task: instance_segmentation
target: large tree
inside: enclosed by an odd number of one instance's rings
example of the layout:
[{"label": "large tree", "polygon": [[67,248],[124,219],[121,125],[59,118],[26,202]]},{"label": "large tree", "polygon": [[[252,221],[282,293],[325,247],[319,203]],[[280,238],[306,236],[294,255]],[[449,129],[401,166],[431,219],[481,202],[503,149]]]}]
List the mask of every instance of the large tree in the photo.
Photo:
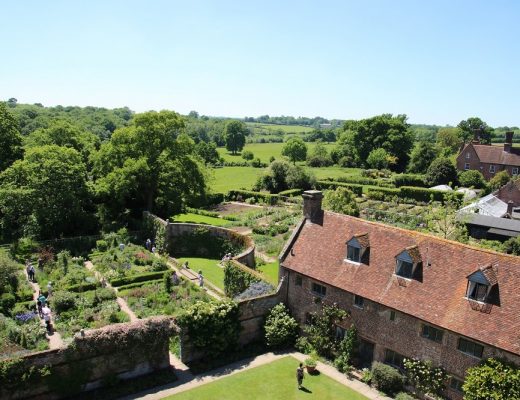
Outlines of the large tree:
[{"label": "large tree", "polygon": [[307,146],[303,140],[299,137],[292,137],[285,143],[282,149],[282,155],[287,157],[291,161],[292,161],[294,165],[296,161],[305,161],[307,154]]},{"label": "large tree", "polygon": [[360,212],[353,192],[347,188],[343,187],[339,187],[334,190],[329,190],[325,191],[323,205],[325,209],[335,212],[358,217]]},{"label": "large tree", "polygon": [[22,145],[22,138],[19,132],[17,122],[15,118],[8,110],[7,106],[3,103],[0,102],[0,171],[4,170],[16,160],[21,158],[23,154]]},{"label": "large tree", "polygon": [[458,180],[457,172],[454,165],[452,161],[446,158],[436,158],[430,165],[427,170],[425,178],[425,182],[430,186],[434,186],[443,184],[450,185],[456,185]]},{"label": "large tree", "polygon": [[460,150],[463,143],[462,135],[459,128],[453,127],[445,127],[438,130],[436,141],[437,145],[442,154],[446,156],[457,153]]},{"label": "large tree", "polygon": [[408,171],[414,173],[425,173],[430,165],[437,156],[437,150],[433,144],[429,142],[419,141],[414,147],[411,153],[410,162],[408,166]]},{"label": "large tree", "polygon": [[476,134],[482,143],[487,144],[491,144],[491,135],[493,131],[493,128],[489,126],[483,121],[477,117],[472,117],[461,121],[457,126],[461,135],[461,139],[465,142],[471,141]]},{"label": "large tree", "polygon": [[234,154],[242,150],[245,144],[245,137],[248,133],[248,130],[246,124],[240,121],[236,120],[231,120],[226,123],[224,132],[226,143],[226,149]]},{"label": "large tree", "polygon": [[124,217],[127,210],[138,216],[145,209],[166,216],[181,211],[186,202],[204,194],[206,189],[203,165],[197,161],[198,157],[194,154],[194,143],[185,135],[178,136],[184,127],[184,122],[179,114],[169,111],[149,112],[136,115],[130,126],[116,130],[109,141],[102,146],[94,161],[94,172],[96,180],[96,192],[100,201],[104,204],[101,211],[104,219],[109,218],[116,219]]},{"label": "large tree", "polygon": [[393,116],[389,114],[382,115],[357,121],[347,121],[344,125],[344,130],[348,133],[344,139],[344,143],[349,143],[357,161],[364,164],[372,150],[379,148],[383,148],[392,156],[396,157],[397,161],[394,167],[397,171],[402,171],[406,168],[409,158],[409,153],[412,147],[414,139],[413,132],[409,129],[409,125],[406,121],[406,115],[401,115]]}]

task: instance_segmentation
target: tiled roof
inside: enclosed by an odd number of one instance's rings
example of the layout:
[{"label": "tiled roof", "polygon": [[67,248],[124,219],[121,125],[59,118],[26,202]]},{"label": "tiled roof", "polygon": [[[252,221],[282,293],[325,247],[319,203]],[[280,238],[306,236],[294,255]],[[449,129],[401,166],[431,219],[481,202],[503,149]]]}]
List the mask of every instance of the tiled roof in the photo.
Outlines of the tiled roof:
[{"label": "tiled roof", "polygon": [[360,233],[362,234],[358,234],[354,235],[354,236],[362,247],[366,249],[367,248],[370,246],[369,237],[368,238],[368,233]]},{"label": "tiled roof", "polygon": [[[322,223],[316,224],[305,221],[293,243],[294,255],[287,254],[280,262],[284,267],[328,284],[414,316],[424,321],[516,354],[520,354],[520,296],[517,291],[520,286],[520,258],[468,246],[429,235],[325,211]],[[495,265],[493,272],[498,283],[500,297],[498,305],[487,306],[486,312],[475,310],[475,305],[466,299],[467,276],[478,270],[481,265]],[[395,255],[411,247],[411,252],[423,260],[421,280],[411,280],[406,286],[400,286],[394,273],[396,262]],[[370,238],[370,264],[357,265],[344,262],[345,242],[359,232],[367,232]]]},{"label": "tiled roof", "polygon": [[505,165],[520,166],[520,148],[515,148],[514,146],[511,150],[511,153],[504,151],[503,146],[484,145],[478,144],[468,144],[467,146],[471,145],[475,150],[481,162],[485,163]]},{"label": "tiled roof", "polygon": [[491,264],[486,266],[480,268],[480,269],[483,274],[491,285],[494,285],[498,283],[498,280],[495,272]]}]

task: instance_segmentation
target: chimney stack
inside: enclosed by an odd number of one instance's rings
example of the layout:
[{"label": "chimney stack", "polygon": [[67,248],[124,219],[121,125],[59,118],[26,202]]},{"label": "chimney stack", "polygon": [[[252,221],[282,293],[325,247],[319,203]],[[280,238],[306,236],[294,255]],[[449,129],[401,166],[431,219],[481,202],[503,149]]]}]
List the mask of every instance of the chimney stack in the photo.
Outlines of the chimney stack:
[{"label": "chimney stack", "polygon": [[507,131],[504,145],[504,151],[510,153],[511,153],[513,137],[513,131]]},{"label": "chimney stack", "polygon": [[307,190],[302,194],[303,200],[303,209],[304,217],[309,220],[313,223],[321,223],[323,219],[323,215],[322,204],[323,195],[321,191],[315,190]]},{"label": "chimney stack", "polygon": [[507,213],[511,218],[513,211],[513,206],[514,204],[512,200],[510,200],[509,202],[508,200],[507,207]]}]

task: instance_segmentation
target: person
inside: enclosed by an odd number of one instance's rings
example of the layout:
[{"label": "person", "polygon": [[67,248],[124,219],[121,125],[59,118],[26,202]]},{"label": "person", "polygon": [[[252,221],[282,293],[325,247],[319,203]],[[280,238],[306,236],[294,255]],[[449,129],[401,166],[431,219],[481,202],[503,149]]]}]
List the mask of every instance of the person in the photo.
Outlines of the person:
[{"label": "person", "polygon": [[104,276],[103,278],[102,276],[101,283],[102,288],[105,288],[107,286],[107,282]]},{"label": "person", "polygon": [[173,285],[175,285],[175,286],[179,284],[179,278],[176,271],[173,271],[172,280]]},{"label": "person", "polygon": [[31,262],[29,265],[29,280],[32,282],[36,281],[35,280],[35,271],[34,267]]},{"label": "person", "polygon": [[47,306],[43,306],[42,309],[43,316],[46,326],[48,333],[51,333],[52,331],[51,318],[51,311],[49,307]]},{"label": "person", "polygon": [[124,250],[125,246],[125,244],[124,243],[120,243],[119,246],[119,250],[122,251]]},{"label": "person", "polygon": [[149,252],[151,249],[151,239],[148,238],[145,243],[145,247]]},{"label": "person", "polygon": [[202,287],[204,286],[204,278],[202,274],[202,270],[199,270],[198,277],[199,282],[199,286]]},{"label": "person", "polygon": [[300,362],[299,366],[296,371],[297,382],[298,384],[298,389],[301,389],[304,377],[304,373],[303,364],[301,363]]},{"label": "person", "polygon": [[38,259],[38,269],[42,270],[43,268],[43,260],[40,256]]},{"label": "person", "polygon": [[52,294],[53,289],[52,287],[52,283],[50,280],[47,285],[47,289],[48,293],[47,297],[50,297]]},{"label": "person", "polygon": [[156,250],[156,247],[153,245],[151,249],[151,252],[155,254]]},{"label": "person", "polygon": [[183,263],[183,268],[188,269],[189,269],[188,262],[189,261],[185,261],[184,265]]},{"label": "person", "polygon": [[40,318],[43,318],[42,308],[42,304],[39,298],[37,300],[37,308],[38,314]]},{"label": "person", "polygon": [[38,299],[41,303],[41,304],[43,308],[46,304],[46,300],[47,301],[46,297],[40,292]]}]

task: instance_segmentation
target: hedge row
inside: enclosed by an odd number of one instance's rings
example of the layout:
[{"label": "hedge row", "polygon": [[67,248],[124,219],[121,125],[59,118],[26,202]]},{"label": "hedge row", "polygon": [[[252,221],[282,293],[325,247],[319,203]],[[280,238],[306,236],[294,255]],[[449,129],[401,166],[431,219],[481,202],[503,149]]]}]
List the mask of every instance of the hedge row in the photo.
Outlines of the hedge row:
[{"label": "hedge row", "polygon": [[423,175],[415,174],[398,174],[393,176],[393,181],[395,186],[398,187],[404,186],[423,187],[427,186]]},{"label": "hedge row", "polygon": [[153,272],[136,275],[126,277],[122,278],[118,278],[110,280],[111,286],[118,287],[138,282],[150,281],[151,280],[162,279],[164,275],[164,271],[157,272]]},{"label": "hedge row", "polygon": [[356,177],[342,176],[344,177],[328,178],[327,180],[340,182],[353,184],[364,185],[368,185],[384,187],[393,187],[394,185],[392,181],[365,177]]},{"label": "hedge row", "polygon": [[144,285],[162,283],[164,279],[153,279],[155,280],[150,280],[138,282],[133,283],[125,285],[122,285],[118,287],[118,291],[126,290],[144,286]]},{"label": "hedge row", "polygon": [[280,196],[292,197],[301,195],[303,193],[303,189],[290,189],[288,190],[282,191],[277,194]]},{"label": "hedge row", "polygon": [[358,184],[352,184],[340,182],[330,181],[317,181],[317,187],[321,189],[335,189],[338,187],[345,187],[351,190],[357,197],[361,197],[362,195],[363,186]]},{"label": "hedge row", "polygon": [[243,201],[249,198],[253,198],[257,201],[262,201],[268,204],[273,205],[277,204],[279,197],[277,194],[271,194],[262,192],[258,192],[242,190],[232,190],[228,192],[227,197],[231,199],[237,199],[240,197]]},{"label": "hedge row", "polygon": [[221,218],[225,220],[233,221],[237,221],[240,219],[236,216],[232,215],[224,215],[222,216],[217,212],[194,208],[188,207],[186,207],[186,212],[215,218]]},{"label": "hedge row", "polygon": [[418,187],[403,186],[399,188],[368,188],[367,192],[367,196],[372,199],[386,201],[390,200],[396,196],[401,199],[409,199],[422,202],[436,201],[443,202],[447,194],[454,195],[457,200],[462,201],[464,194],[457,192],[448,192]]}]

